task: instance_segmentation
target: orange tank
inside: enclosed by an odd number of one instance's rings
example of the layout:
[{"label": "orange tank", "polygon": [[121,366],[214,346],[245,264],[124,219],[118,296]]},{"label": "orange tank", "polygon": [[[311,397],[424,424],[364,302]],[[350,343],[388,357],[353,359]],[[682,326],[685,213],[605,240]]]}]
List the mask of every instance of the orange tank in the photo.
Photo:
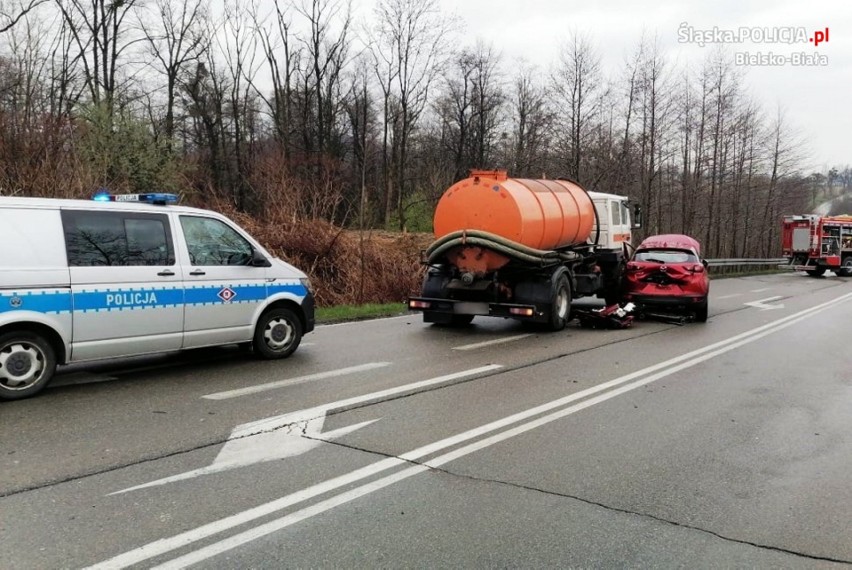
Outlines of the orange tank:
[{"label": "orange tank", "polygon": [[[586,242],[595,226],[595,212],[592,200],[583,188],[571,181],[543,179],[539,180],[507,178],[506,171],[473,171],[469,177],[456,183],[445,192],[439,201],[434,216],[433,225],[436,239],[455,231],[466,230],[479,230],[491,233],[535,249],[550,250],[565,248]],[[509,262],[509,258],[495,252],[473,246],[459,248],[447,255],[451,262],[464,271],[471,271],[478,274],[498,269]]]}]

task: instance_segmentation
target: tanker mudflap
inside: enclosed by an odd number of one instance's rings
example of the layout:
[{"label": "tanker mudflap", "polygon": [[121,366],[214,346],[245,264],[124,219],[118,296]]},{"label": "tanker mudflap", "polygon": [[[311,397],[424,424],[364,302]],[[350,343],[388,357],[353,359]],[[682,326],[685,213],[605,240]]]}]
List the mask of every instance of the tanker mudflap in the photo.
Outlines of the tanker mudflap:
[{"label": "tanker mudflap", "polygon": [[594,329],[621,329],[630,328],[633,323],[634,317],[631,313],[634,311],[635,307],[632,303],[628,303],[623,307],[617,304],[610,305],[601,309],[584,309],[576,308],[573,310],[575,315],[578,319],[581,326]]}]

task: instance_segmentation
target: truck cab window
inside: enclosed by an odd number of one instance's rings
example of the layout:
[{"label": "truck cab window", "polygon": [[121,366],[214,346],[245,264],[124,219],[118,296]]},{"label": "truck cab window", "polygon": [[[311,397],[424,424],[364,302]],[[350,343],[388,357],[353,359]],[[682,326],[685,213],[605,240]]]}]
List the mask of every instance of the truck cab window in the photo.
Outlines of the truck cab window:
[{"label": "truck cab window", "polygon": [[631,227],[630,218],[630,211],[627,202],[621,202],[622,219],[622,223],[626,226]]},{"label": "truck cab window", "polygon": [[190,258],[192,264],[200,266],[251,265],[253,249],[247,240],[226,224],[217,219],[191,216],[181,216],[180,218]]},{"label": "truck cab window", "polygon": [[618,226],[622,224],[621,217],[620,202],[610,201],[611,217],[611,224],[614,226]]}]

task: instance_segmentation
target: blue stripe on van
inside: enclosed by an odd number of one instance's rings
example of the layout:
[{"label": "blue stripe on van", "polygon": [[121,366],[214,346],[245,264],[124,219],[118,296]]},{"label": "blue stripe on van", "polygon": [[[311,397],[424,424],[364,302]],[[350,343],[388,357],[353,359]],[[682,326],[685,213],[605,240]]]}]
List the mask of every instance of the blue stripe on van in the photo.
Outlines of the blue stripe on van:
[{"label": "blue stripe on van", "polygon": [[71,311],[72,301],[70,290],[65,289],[41,291],[15,291],[0,293],[0,313],[23,310],[45,313],[52,313],[57,314]]},{"label": "blue stripe on van", "polygon": [[[23,310],[44,313],[61,313],[74,311],[91,312],[121,310],[146,309],[178,306],[182,304],[191,305],[205,305],[261,302],[273,295],[286,292],[298,297],[304,297],[308,292],[302,284],[255,284],[190,287],[186,289],[176,288],[140,288],[114,289],[99,291],[83,291],[72,294],[67,290],[25,291],[15,291],[0,293],[0,313]],[[224,300],[220,294],[228,288],[231,292],[230,300]]]}]

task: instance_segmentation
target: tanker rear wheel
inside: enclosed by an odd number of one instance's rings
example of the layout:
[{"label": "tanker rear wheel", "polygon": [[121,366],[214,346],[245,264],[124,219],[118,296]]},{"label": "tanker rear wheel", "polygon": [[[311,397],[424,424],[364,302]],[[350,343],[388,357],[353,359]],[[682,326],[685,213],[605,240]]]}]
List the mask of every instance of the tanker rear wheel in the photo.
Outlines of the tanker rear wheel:
[{"label": "tanker rear wheel", "polygon": [[559,278],[554,287],[551,300],[550,313],[550,319],[547,324],[550,331],[561,331],[571,319],[571,288],[567,277],[563,275]]}]

